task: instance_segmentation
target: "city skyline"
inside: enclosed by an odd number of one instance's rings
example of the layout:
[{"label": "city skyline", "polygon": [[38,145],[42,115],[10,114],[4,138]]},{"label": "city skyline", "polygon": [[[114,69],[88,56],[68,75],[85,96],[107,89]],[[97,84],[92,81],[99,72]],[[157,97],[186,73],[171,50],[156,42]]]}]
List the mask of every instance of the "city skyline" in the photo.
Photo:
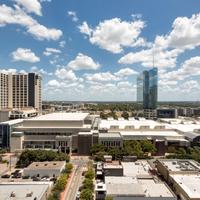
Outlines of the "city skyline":
[{"label": "city skyline", "polygon": [[52,0],[35,0],[31,1],[21,0],[8,1],[0,0],[0,36],[1,40],[0,55],[0,72],[34,72],[39,73],[43,76],[42,94],[43,100],[89,101],[136,101],[136,78],[138,74],[155,66],[158,70],[158,101],[200,101],[200,57],[199,53],[200,47],[200,2],[193,1],[170,0],[162,3],[158,0],[148,1],[109,1],[104,0],[98,1],[87,0],[83,2],[77,1]]}]

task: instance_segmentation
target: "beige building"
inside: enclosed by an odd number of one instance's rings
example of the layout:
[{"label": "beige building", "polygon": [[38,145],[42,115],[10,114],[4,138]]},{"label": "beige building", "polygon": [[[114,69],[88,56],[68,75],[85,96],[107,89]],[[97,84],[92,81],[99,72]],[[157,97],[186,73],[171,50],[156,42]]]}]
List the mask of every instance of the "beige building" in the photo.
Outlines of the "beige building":
[{"label": "beige building", "polygon": [[[90,133],[92,124],[89,113],[53,113],[44,115],[33,118],[28,119],[24,119],[22,124],[14,129],[11,136],[11,152],[18,150],[27,149],[27,148],[54,149],[59,150],[65,152],[73,149],[77,149],[80,154],[85,154],[90,148],[93,143],[93,134]],[[90,142],[85,143],[82,141],[85,137]],[[80,147],[78,150],[78,144],[81,143]]]},{"label": "beige building", "polygon": [[65,168],[66,162],[64,161],[49,161],[51,162],[45,161],[47,162],[35,162],[31,163],[28,167],[24,169],[23,174],[24,176],[28,176],[45,177],[43,176],[50,177],[58,177]]},{"label": "beige building", "polygon": [[15,109],[20,109],[24,108],[31,107],[35,108],[38,112],[41,112],[41,77],[38,75],[34,73],[20,73],[16,74],[8,73],[0,73],[0,109],[8,109],[6,108]]},{"label": "beige building", "polygon": [[169,185],[173,190],[175,192],[179,199],[184,200],[200,200],[200,164],[192,160],[182,160],[173,159],[169,160],[158,160],[157,165],[158,172],[162,175]]}]

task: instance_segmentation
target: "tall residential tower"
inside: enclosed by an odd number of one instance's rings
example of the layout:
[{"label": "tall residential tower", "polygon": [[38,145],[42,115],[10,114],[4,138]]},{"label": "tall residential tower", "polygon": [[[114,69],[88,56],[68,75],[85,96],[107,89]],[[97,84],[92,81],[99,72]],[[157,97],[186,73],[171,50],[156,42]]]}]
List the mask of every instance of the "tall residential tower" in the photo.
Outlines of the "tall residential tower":
[{"label": "tall residential tower", "polygon": [[21,109],[29,107],[35,108],[38,112],[41,112],[41,78],[38,74],[32,73],[20,73],[16,74],[8,73],[0,73],[0,109]]}]

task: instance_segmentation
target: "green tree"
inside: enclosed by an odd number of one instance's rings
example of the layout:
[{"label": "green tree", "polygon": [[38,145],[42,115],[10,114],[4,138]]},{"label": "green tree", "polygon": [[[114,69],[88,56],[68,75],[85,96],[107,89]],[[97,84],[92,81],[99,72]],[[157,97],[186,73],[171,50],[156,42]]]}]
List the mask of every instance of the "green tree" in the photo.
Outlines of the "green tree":
[{"label": "green tree", "polygon": [[122,157],[121,150],[120,148],[113,147],[108,149],[108,154],[111,155],[114,160],[117,160],[121,158]]},{"label": "green tree", "polygon": [[153,153],[156,152],[156,148],[154,144],[150,141],[149,140],[145,140],[140,142],[142,149],[143,152]]},{"label": "green tree", "polygon": [[69,174],[70,174],[73,168],[73,165],[71,163],[67,163],[65,167],[65,172]]},{"label": "green tree", "polygon": [[92,156],[93,155],[94,155],[99,152],[104,152],[105,150],[104,146],[101,144],[94,144],[91,148],[90,152]]},{"label": "green tree", "polygon": [[93,200],[93,192],[89,189],[84,189],[81,191],[80,198],[82,200]]},{"label": "green tree", "polygon": [[84,189],[88,189],[93,190],[94,188],[93,180],[91,179],[86,178],[83,182],[83,187]]},{"label": "green tree", "polygon": [[107,119],[107,116],[104,112],[100,112],[100,118],[103,119]]},{"label": "green tree", "polygon": [[18,162],[17,163],[17,167],[22,168],[26,167],[33,162],[53,161],[69,161],[69,156],[64,153],[60,152],[55,152],[51,150],[27,150],[23,151],[19,158]]},{"label": "green tree", "polygon": [[104,159],[104,155],[108,154],[104,151],[100,152],[97,152],[93,157],[95,161],[103,161]]},{"label": "green tree", "polygon": [[125,111],[121,114],[121,118],[122,117],[126,119],[130,118],[129,117],[129,116],[128,112],[125,112]]},{"label": "green tree", "polygon": [[58,180],[57,181],[54,188],[55,190],[62,191],[64,190],[67,182],[68,176],[67,174],[62,174]]},{"label": "green tree", "polygon": [[85,178],[92,179],[94,179],[95,176],[94,171],[93,169],[89,169],[85,174]]},{"label": "green tree", "polygon": [[140,142],[132,140],[133,141],[125,141],[123,147],[124,156],[125,155],[137,156],[138,158],[142,158],[144,155],[144,151],[143,153],[142,148]]}]

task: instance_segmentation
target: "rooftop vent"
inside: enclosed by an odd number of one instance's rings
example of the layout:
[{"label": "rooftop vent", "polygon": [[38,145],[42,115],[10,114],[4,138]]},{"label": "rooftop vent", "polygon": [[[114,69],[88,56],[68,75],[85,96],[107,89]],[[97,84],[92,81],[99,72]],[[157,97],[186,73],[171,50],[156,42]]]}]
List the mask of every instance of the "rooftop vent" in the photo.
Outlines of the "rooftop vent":
[{"label": "rooftop vent", "polygon": [[27,192],[26,197],[32,197],[33,193],[34,192],[29,192],[31,193],[28,193]]},{"label": "rooftop vent", "polygon": [[16,197],[15,193],[13,192],[11,192],[10,197]]}]

